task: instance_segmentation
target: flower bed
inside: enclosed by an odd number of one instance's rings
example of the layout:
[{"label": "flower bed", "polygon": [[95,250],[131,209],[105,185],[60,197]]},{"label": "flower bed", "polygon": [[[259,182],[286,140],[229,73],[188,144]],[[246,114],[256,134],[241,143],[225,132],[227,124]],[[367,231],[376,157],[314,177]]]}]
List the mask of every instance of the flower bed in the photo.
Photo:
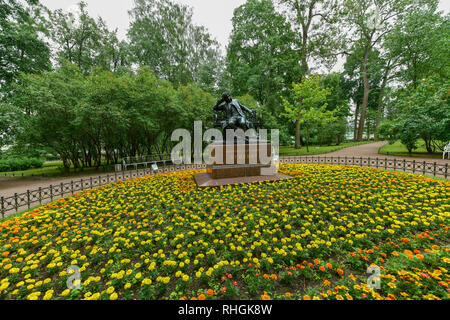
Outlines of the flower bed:
[{"label": "flower bed", "polygon": [[[257,183],[217,189],[196,189],[192,171],[153,176],[115,183],[84,192],[39,208],[22,216],[0,223],[0,299],[334,299],[446,299],[450,298],[449,241],[450,183],[417,176],[364,168],[317,165],[281,165],[281,171],[298,178],[271,184]],[[381,272],[381,289],[371,289],[367,284],[367,268],[372,265],[379,267]],[[78,266],[81,283],[66,269],[70,266]],[[81,288],[67,289],[68,281],[75,286],[80,284]]]}]

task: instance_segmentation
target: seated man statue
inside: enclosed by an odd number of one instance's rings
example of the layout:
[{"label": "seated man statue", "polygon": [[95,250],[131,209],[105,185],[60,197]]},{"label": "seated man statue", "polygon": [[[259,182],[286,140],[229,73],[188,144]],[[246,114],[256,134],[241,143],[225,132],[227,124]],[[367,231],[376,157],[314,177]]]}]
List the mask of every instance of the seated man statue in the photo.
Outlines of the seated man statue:
[{"label": "seated man statue", "polygon": [[238,99],[231,99],[230,94],[226,92],[222,95],[222,99],[220,99],[214,107],[214,111],[225,111],[226,115],[226,120],[221,122],[219,126],[222,128],[224,138],[225,138],[227,129],[241,129],[245,131],[254,126],[248,121],[244,111],[249,113],[255,116],[255,111],[250,109],[239,103]]}]

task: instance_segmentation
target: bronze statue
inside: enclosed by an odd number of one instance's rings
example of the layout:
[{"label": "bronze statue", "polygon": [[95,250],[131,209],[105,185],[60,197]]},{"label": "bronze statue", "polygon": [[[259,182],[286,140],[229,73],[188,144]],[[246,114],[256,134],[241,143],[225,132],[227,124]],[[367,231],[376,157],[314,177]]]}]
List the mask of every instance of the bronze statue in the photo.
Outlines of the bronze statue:
[{"label": "bronze statue", "polygon": [[[225,138],[226,129],[241,129],[245,131],[249,129],[253,129],[257,130],[261,125],[261,120],[257,118],[256,110],[252,110],[241,104],[239,102],[237,99],[232,99],[229,93],[225,92],[222,96],[222,98],[218,101],[214,107],[214,111],[225,111],[226,119],[221,119],[220,120],[216,112],[214,119],[215,119],[215,127],[221,129]],[[246,116],[245,112],[249,113],[249,117]]]}]

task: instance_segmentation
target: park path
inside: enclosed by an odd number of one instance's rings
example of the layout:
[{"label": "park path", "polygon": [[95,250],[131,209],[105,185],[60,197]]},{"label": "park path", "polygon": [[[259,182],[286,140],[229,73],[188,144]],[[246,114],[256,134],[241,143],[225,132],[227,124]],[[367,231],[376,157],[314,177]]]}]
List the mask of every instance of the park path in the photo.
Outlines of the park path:
[{"label": "park path", "polygon": [[421,157],[409,157],[395,156],[379,154],[379,150],[384,146],[389,143],[386,141],[377,142],[356,146],[346,148],[336,151],[322,155],[317,156],[339,156],[371,158],[388,159],[394,159],[401,160],[405,159],[410,161],[415,160],[419,162],[425,161],[430,163],[445,164],[447,163],[450,164],[450,160],[446,159],[440,159]]}]

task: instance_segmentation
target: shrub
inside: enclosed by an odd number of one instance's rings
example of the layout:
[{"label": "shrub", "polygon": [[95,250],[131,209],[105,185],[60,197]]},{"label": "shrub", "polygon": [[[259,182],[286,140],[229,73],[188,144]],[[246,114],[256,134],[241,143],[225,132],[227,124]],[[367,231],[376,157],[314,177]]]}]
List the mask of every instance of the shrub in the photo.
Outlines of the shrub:
[{"label": "shrub", "polygon": [[36,158],[9,158],[7,159],[0,159],[0,172],[19,171],[26,170],[34,168],[39,168],[43,167],[44,161],[44,160]]}]

